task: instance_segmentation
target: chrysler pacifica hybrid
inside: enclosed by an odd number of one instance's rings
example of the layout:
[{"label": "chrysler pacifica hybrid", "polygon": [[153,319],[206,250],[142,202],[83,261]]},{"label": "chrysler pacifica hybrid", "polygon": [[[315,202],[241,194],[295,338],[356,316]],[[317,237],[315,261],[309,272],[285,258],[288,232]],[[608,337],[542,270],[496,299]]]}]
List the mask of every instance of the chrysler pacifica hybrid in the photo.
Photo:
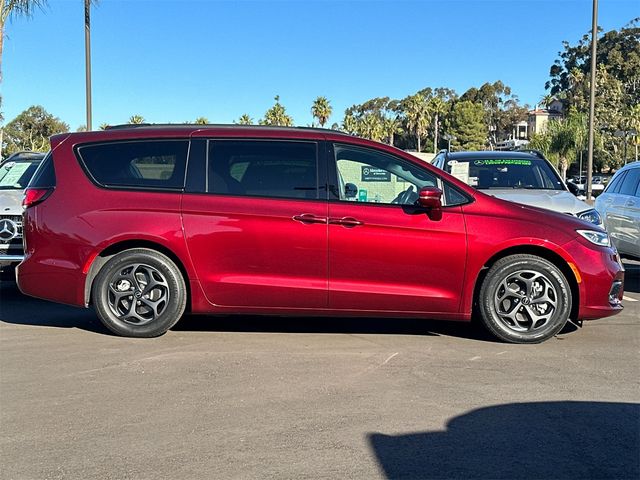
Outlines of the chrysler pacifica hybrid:
[{"label": "chrysler pacifica hybrid", "polygon": [[51,149],[26,192],[24,202],[25,258],[16,271],[19,287],[25,294],[78,306],[92,306],[104,324],[116,334],[147,338],[165,333],[186,312],[206,314],[238,314],[411,317],[468,321],[475,317],[500,340],[517,343],[538,343],[558,333],[568,320],[594,319],[616,314],[622,310],[623,268],[605,230],[580,218],[501,200],[479,191],[456,178],[393,147],[331,131],[316,129],[224,126],[169,126],[149,125],[58,135],[51,138]]}]

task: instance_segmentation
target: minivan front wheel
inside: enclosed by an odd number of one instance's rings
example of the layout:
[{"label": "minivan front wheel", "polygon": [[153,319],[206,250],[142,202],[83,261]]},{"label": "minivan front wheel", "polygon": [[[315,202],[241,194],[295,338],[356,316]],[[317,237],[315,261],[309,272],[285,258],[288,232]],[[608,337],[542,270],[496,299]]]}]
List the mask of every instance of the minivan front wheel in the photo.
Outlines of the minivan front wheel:
[{"label": "minivan front wheel", "polygon": [[533,255],[519,254],[502,258],[491,267],[482,285],[478,300],[482,323],[494,335],[504,341],[511,343],[540,343],[556,335],[564,326],[569,318],[572,302],[570,285],[564,275],[554,264],[543,258]]},{"label": "minivan front wheel", "polygon": [[108,260],[98,273],[92,285],[92,298],[97,315],[107,328],[118,335],[134,337],[155,337],[163,334],[177,322],[184,312],[186,305],[186,289],[184,280],[179,269],[168,257],[154,250],[146,249],[130,249],[117,254]]}]

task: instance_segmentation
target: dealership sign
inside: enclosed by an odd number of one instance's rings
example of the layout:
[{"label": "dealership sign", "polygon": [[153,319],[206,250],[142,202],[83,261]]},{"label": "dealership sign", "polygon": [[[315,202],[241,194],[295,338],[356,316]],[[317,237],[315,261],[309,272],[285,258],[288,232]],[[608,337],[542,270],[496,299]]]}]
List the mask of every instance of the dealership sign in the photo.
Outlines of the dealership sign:
[{"label": "dealership sign", "polygon": [[391,175],[389,171],[383,169],[367,166],[361,166],[361,181],[368,182],[391,182]]}]

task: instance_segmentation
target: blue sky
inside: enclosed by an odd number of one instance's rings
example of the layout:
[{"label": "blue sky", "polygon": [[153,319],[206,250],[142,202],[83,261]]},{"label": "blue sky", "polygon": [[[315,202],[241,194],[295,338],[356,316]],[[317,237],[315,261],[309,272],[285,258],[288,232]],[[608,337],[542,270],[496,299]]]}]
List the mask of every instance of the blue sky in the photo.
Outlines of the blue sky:
[{"label": "blue sky", "polygon": [[[345,107],[382,95],[400,99],[425,87],[447,86],[461,93],[470,87],[502,79],[525,103],[534,104],[542,97],[549,70],[565,39],[574,44],[591,26],[591,0],[428,1],[380,0],[325,1],[101,0],[92,10],[93,125],[125,123],[132,114],[140,114],[149,122],[182,122],[204,116],[214,123],[230,123],[245,112],[257,121],[272,104],[277,93],[297,125],[311,124],[310,105],[319,94],[328,97],[335,111],[329,123],[341,121]],[[85,123],[83,0],[50,0],[47,8],[29,19],[17,18],[7,26],[2,64],[3,76],[2,92],[5,122],[36,103],[68,123],[72,130]],[[638,0],[600,0],[599,23],[605,30],[621,28],[640,13]]]}]

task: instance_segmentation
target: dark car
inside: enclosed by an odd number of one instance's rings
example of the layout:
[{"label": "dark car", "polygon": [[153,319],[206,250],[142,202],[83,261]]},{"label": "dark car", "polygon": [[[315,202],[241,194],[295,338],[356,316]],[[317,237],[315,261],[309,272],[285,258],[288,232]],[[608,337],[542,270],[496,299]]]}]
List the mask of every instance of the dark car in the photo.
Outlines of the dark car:
[{"label": "dark car", "polygon": [[132,126],[101,131],[52,136],[51,149],[25,194],[25,259],[17,269],[19,287],[25,294],[79,306],[93,306],[103,323],[116,334],[140,337],[158,336],[173,326],[185,312],[212,314],[320,315],[378,317],[414,317],[468,321],[477,314],[488,330],[504,341],[535,344],[560,332],[568,319],[591,319],[614,315],[622,310],[623,269],[604,229],[578,218],[509,202],[482,193],[454,177],[396,148],[332,131],[319,129],[192,125],[188,126]]}]

